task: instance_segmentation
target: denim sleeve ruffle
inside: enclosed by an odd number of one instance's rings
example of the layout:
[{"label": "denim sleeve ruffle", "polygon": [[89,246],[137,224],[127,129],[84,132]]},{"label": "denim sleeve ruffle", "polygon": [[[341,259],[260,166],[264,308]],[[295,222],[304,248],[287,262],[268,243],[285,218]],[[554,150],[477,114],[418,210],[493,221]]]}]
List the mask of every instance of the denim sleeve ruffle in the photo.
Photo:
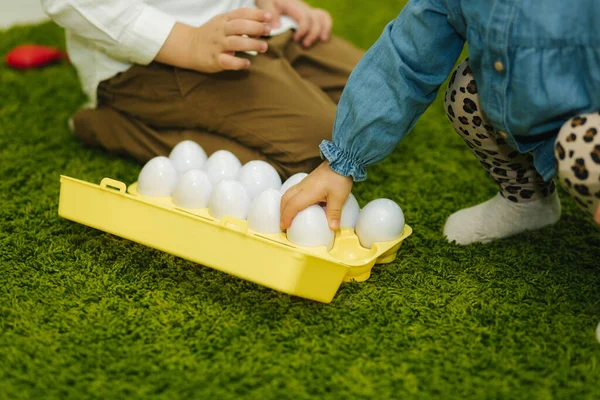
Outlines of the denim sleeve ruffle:
[{"label": "denim sleeve ruffle", "polygon": [[450,72],[465,43],[450,24],[443,4],[438,0],[422,0],[408,3],[396,20],[387,25],[378,41],[370,48],[351,74],[340,99],[333,128],[332,140],[323,142],[320,146],[321,154],[329,160],[331,168],[341,175],[350,176],[356,181],[366,180],[367,174],[366,169],[387,157],[410,131],[417,120],[434,99],[439,88]]},{"label": "denim sleeve ruffle", "polygon": [[320,148],[322,156],[329,161],[330,168],[337,173],[344,176],[351,176],[355,182],[362,181],[367,178],[366,168],[353,156],[338,147],[330,141],[324,141],[320,144]]}]

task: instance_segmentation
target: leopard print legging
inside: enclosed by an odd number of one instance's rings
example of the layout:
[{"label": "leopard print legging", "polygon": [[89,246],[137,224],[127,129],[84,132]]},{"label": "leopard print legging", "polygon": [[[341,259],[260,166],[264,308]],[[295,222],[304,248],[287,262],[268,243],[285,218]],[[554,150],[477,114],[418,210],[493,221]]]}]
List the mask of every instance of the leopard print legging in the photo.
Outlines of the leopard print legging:
[{"label": "leopard print legging", "polygon": [[[551,195],[555,190],[554,181],[545,182],[534,167],[532,153],[520,153],[506,143],[499,132],[489,125],[481,110],[476,83],[471,73],[467,59],[457,67],[452,76],[445,97],[445,106],[447,114],[455,130],[463,139],[500,188],[501,195],[513,202],[524,202],[536,200]],[[584,210],[593,215],[600,201],[600,134],[600,113],[577,115],[565,123],[559,132],[555,144],[555,152],[559,182]]]}]

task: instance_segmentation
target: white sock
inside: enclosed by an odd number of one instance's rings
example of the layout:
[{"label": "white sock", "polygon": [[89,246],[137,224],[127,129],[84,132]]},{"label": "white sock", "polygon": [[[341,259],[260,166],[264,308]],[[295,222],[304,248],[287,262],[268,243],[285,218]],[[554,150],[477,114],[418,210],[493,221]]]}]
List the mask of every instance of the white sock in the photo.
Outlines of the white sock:
[{"label": "white sock", "polygon": [[560,219],[561,208],[557,190],[552,195],[544,199],[522,203],[515,203],[502,197],[499,193],[493,198],[485,202],[470,208],[463,209],[451,215],[446,222],[444,229],[444,234],[449,242],[455,241],[462,246],[478,242],[487,243],[497,239],[505,238],[525,231],[538,229],[555,223]]}]

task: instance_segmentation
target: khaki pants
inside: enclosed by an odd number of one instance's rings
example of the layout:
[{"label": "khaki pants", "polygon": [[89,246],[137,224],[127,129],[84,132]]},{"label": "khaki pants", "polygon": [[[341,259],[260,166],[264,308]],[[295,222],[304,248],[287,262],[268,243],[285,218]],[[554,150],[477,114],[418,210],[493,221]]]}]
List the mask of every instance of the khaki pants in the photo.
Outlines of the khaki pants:
[{"label": "khaki pants", "polygon": [[232,151],[243,163],[255,159],[267,161],[284,177],[300,172],[308,172],[320,163],[319,143],[331,137],[337,104],[350,73],[364,52],[337,37],[306,50],[292,40],[292,32],[267,39],[270,47],[267,53],[256,56],[247,56],[253,64],[247,71],[228,71],[215,74],[206,74],[155,63],[145,66],[133,66],[129,70],[101,83],[98,88],[98,108],[79,111],[73,118],[76,134],[87,144],[101,147],[111,152],[129,155],[143,163],[156,155],[166,155],[180,141],[188,139],[196,141],[210,154],[221,149]]}]

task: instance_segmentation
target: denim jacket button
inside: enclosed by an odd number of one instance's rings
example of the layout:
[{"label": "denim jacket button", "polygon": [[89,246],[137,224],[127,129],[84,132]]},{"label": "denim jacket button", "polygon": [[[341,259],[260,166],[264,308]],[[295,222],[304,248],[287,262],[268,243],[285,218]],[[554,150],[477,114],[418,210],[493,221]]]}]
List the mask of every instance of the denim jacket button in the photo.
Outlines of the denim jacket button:
[{"label": "denim jacket button", "polygon": [[502,62],[501,61],[497,61],[494,63],[494,67],[497,72],[502,73],[504,70],[504,66]]}]

